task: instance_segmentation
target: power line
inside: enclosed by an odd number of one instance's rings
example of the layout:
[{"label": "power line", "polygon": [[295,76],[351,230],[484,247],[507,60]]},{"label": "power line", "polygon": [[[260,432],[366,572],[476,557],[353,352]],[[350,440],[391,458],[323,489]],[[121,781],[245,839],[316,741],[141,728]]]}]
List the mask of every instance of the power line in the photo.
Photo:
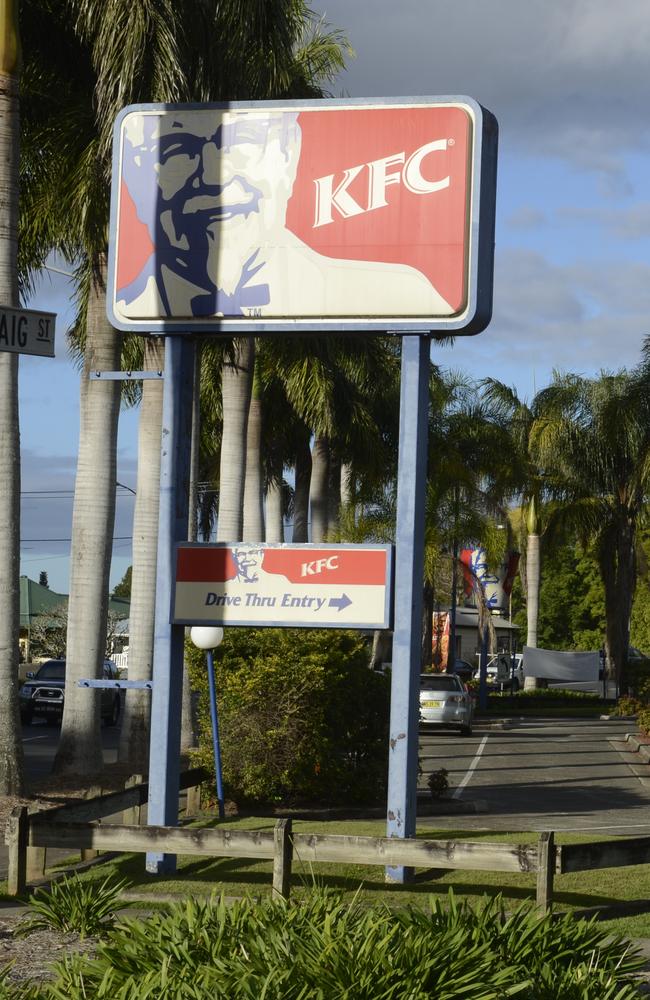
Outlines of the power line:
[{"label": "power line", "polygon": [[[68,537],[69,538],[31,538],[21,539],[21,543],[35,543],[58,542],[71,542],[72,538]],[[119,541],[128,541],[132,540],[133,536],[115,536],[113,539],[114,542]]]}]

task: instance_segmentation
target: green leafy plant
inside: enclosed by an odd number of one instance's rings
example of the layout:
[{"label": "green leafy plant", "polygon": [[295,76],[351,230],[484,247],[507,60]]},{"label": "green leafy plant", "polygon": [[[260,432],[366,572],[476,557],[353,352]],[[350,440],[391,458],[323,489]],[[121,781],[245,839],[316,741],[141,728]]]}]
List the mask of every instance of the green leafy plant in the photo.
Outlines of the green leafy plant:
[{"label": "green leafy plant", "polygon": [[427,784],[433,798],[436,799],[442,797],[449,787],[448,772],[444,767],[431,772],[427,780]]},{"label": "green leafy plant", "polygon": [[643,709],[644,705],[639,699],[631,696],[622,696],[618,701],[615,714],[623,716],[633,716]]},{"label": "green leafy plant", "polygon": [[644,735],[650,735],[650,708],[645,708],[637,713],[637,725],[640,731]]},{"label": "green leafy plant", "polygon": [[402,997],[443,1000],[504,1000],[511,997],[533,1000],[629,1000],[639,996],[633,978],[644,959],[625,941],[604,931],[594,922],[540,915],[527,906],[508,914],[500,897],[475,907],[449,894],[446,900],[432,899],[429,912],[413,908],[397,909],[343,903],[336,894],[317,889],[301,902],[239,900],[228,906],[223,897],[205,901],[191,900],[143,920],[123,920],[99,945],[96,957],[72,956],[55,966],[56,980],[47,990],[50,1000],[79,1000],[96,997],[136,1000],[159,998],[191,1000],[300,1000],[321,997],[349,1000],[397,1000]]},{"label": "green leafy plant", "polygon": [[[351,631],[294,629],[242,629],[227,629],[223,642],[215,652],[223,774],[227,795],[238,802],[286,803],[317,802],[323,805],[354,803],[368,804],[382,801],[387,779],[386,757],[389,711],[389,678],[369,669],[369,648],[362,636]],[[211,771],[214,767],[205,660],[199,652],[188,647],[193,687],[199,692],[200,748],[194,759]]]},{"label": "green leafy plant", "polygon": [[50,888],[38,888],[29,899],[31,914],[18,926],[17,933],[26,935],[37,929],[54,928],[65,932],[74,931],[82,937],[99,936],[105,933],[114,920],[113,910],[118,902],[120,895],[128,883],[124,880],[116,882],[108,878],[98,886],[74,876],[51,883]]}]

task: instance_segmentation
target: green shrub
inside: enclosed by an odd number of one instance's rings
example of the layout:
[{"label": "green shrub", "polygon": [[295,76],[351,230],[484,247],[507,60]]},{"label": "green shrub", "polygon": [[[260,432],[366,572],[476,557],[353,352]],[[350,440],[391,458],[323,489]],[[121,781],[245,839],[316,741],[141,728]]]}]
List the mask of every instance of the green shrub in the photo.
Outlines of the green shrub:
[{"label": "green shrub", "polygon": [[637,713],[637,725],[640,731],[644,735],[650,735],[650,708],[645,708]]},{"label": "green shrub", "polygon": [[38,888],[30,898],[30,913],[18,927],[16,933],[23,936],[37,929],[52,928],[66,932],[74,931],[82,937],[99,935],[105,933],[114,919],[113,909],[118,903],[120,895],[128,883],[124,880],[115,882],[108,878],[98,887],[75,876],[70,878],[66,876],[62,880],[53,882],[49,888]]},{"label": "green shrub", "polygon": [[650,704],[650,679],[646,676],[638,682],[636,689],[639,700],[646,705]]},{"label": "green shrub", "polygon": [[438,798],[442,797],[449,787],[448,772],[444,767],[431,772],[427,780],[427,784],[433,798]]},{"label": "green shrub", "polygon": [[490,699],[504,698],[516,702],[527,702],[537,700],[553,701],[557,702],[564,701],[580,702],[586,704],[598,702],[602,698],[597,694],[587,692],[556,688],[535,688],[531,689],[520,690],[513,695],[510,691],[496,692],[490,692]]},{"label": "green shrub", "polygon": [[622,696],[618,701],[615,714],[623,716],[631,716],[636,715],[645,707],[639,699],[632,696]]},{"label": "green shrub", "polygon": [[[295,804],[308,801],[324,804],[381,802],[386,786],[389,703],[389,678],[368,669],[369,657],[367,644],[357,632],[334,630],[260,629],[230,628],[214,654],[224,783],[227,796],[238,801]],[[191,654],[193,686],[200,692],[200,746],[196,761],[214,770],[206,670],[203,655],[194,650]]]},{"label": "green shrub", "polygon": [[508,916],[500,898],[475,909],[450,895],[446,902],[433,899],[429,913],[410,908],[393,912],[383,906],[374,908],[344,904],[333,893],[313,892],[305,902],[263,901],[188,901],[165,915],[154,915],[145,920],[124,920],[99,947],[97,958],[68,958],[56,966],[57,979],[47,996],[61,1000],[88,998],[222,1000],[335,1000],[427,1000],[506,1000],[509,996],[535,1000],[630,1000],[638,996],[632,975],[644,962],[622,939],[608,935],[595,924],[565,916],[555,920],[523,908]]}]

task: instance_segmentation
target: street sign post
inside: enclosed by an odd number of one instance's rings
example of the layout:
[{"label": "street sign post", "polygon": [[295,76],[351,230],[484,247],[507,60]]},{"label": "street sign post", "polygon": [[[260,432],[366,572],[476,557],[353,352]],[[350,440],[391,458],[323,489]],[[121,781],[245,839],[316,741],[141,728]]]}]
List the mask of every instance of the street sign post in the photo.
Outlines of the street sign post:
[{"label": "street sign post", "polygon": [[172,612],[172,623],[192,625],[262,626],[383,629],[391,627],[392,549],[391,545],[225,544],[183,543],[176,547],[176,578]]},{"label": "street sign post", "polygon": [[0,306],[0,351],[42,356],[54,357],[55,313],[18,309],[6,306]]}]

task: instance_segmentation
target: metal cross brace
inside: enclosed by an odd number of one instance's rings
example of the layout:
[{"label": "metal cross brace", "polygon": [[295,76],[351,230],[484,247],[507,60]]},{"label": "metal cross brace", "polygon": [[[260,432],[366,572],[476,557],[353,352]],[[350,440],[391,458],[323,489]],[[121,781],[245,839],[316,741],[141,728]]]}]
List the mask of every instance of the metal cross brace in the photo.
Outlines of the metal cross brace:
[{"label": "metal cross brace", "polygon": [[134,371],[120,372],[122,371],[102,371],[96,370],[89,373],[89,380],[130,380],[163,379],[164,373],[160,370],[156,371],[152,370]]},{"label": "metal cross brace", "polygon": [[153,686],[153,681],[104,680],[86,679],[80,679],[76,685],[80,687],[98,688],[141,689],[152,690]]}]

